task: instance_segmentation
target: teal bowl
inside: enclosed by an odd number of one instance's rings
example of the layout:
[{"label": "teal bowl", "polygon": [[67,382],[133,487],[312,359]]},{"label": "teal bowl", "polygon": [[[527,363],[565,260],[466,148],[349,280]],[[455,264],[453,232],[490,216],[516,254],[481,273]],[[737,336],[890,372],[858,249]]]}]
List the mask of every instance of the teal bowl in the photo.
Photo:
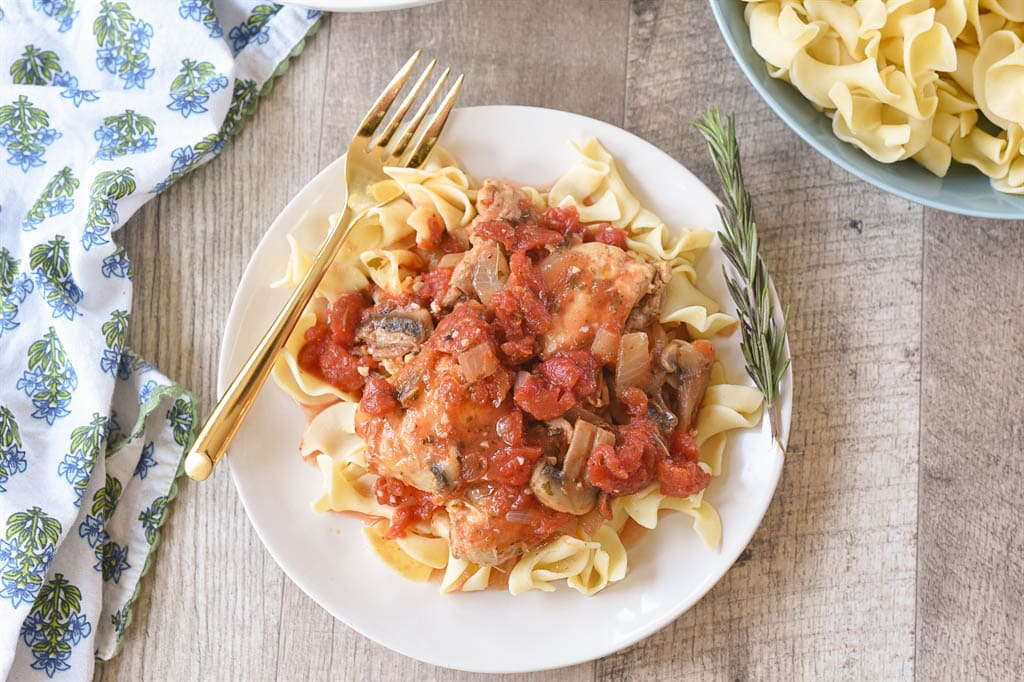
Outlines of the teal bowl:
[{"label": "teal bowl", "polygon": [[1024,196],[1005,194],[992,188],[988,178],[975,168],[954,162],[946,178],[938,178],[911,160],[886,165],[876,161],[859,149],[838,139],[833,133],[830,119],[816,109],[790,84],[770,77],[764,62],[753,48],[743,14],[745,3],[740,0],[710,0],[710,4],[719,27],[732,53],[752,85],[780,118],[812,147],[829,159],[858,177],[890,193],[933,208],[970,216],[1004,219],[1024,219]]}]

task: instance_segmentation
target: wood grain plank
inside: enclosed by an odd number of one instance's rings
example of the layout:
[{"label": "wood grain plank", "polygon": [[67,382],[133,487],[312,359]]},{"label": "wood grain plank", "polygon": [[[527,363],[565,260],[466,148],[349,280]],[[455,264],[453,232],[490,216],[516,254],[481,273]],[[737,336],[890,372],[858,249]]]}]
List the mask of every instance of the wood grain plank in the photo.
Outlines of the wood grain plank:
[{"label": "wood grain plank", "polygon": [[529,105],[569,110],[621,125],[623,111],[628,0],[561,0],[555,3],[542,0],[447,0],[439,3],[403,11],[367,14],[340,14],[332,16],[332,49],[325,96],[325,114],[320,146],[321,164],[325,165],[345,150],[357,123],[389,75],[396,71],[415,47],[423,47],[425,57],[436,57],[440,63],[466,75],[466,84],[459,98],[459,106],[499,104]]},{"label": "wood grain plank", "polygon": [[[305,50],[223,155],[142,208],[121,233],[133,263],[135,294],[129,344],[166,374],[197,391],[205,414],[215,399],[216,364],[224,321],[244,266],[263,232],[286,203],[318,169],[316,157],[307,153],[310,132],[320,129],[322,88],[328,55],[326,39],[321,35],[309,41]],[[97,666],[96,679],[109,680],[253,680],[272,679],[277,657],[277,640],[284,575],[259,543],[225,470],[203,484],[185,483],[165,528],[152,573],[146,577],[122,653],[111,662]]]},{"label": "wood grain plank", "polygon": [[635,0],[632,5],[626,117],[627,127],[669,152],[714,188],[718,184],[702,142],[689,123],[713,103],[737,114],[748,185],[755,198],[764,249],[783,301],[792,305],[791,338],[795,371],[794,422],[783,480],[761,527],[735,567],[700,603],[662,632],[621,653],[598,662],[598,679],[661,680],[686,679],[908,679],[913,675],[915,546],[919,400],[922,209],[862,184],[812,151],[772,114],[741,75],[719,35],[706,3]]},{"label": "wood grain plank", "polygon": [[1024,222],[984,221],[928,211],[925,232],[923,381],[918,594],[918,669],[921,679],[1018,679],[1024,669],[1024,560],[1024,393],[1021,388],[1024,361]]}]

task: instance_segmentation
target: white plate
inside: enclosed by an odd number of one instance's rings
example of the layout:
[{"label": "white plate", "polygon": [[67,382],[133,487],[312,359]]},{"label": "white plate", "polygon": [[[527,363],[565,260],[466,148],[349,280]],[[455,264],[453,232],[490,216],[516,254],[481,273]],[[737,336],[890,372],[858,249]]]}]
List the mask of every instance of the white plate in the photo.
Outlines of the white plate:
[{"label": "white plate", "polygon": [[[723,525],[723,545],[718,553],[706,550],[684,514],[667,515],[629,554],[630,572],[624,580],[589,599],[562,585],[553,593],[528,593],[514,598],[504,590],[441,596],[436,583],[410,583],[386,567],[367,547],[358,519],[313,514],[309,505],[322,489],[318,470],[301,462],[297,450],[305,419],[300,409],[271,380],[263,390],[234,441],[230,458],[233,478],[248,515],[266,547],[293,581],[319,604],[358,632],[400,653],[436,665],[476,672],[520,672],[560,667],[600,657],[627,646],[665,626],[700,599],[726,572],[752,537],[772,497],[784,462],[772,445],[766,420],[757,428],[730,434],[722,477],[714,481],[706,496],[720,512]],[[715,196],[689,171],[652,145],[616,127],[571,113],[527,107],[491,106],[456,110],[441,141],[474,177],[497,175],[539,185],[552,180],[577,160],[568,142],[594,136],[615,156],[629,184],[644,204],[673,226],[697,225],[718,229]],[[324,231],[328,215],[342,207],[343,159],[338,159],[316,176],[285,208],[259,245],[244,274],[230,313],[219,362],[218,387],[222,392],[288,295],[267,286],[284,271],[288,253],[285,235],[296,228],[309,244]],[[698,268],[706,291],[720,302],[729,302],[721,271],[722,256],[716,239]],[[746,379],[736,334],[715,344],[733,382]],[[791,402],[791,378],[787,376],[781,394],[783,442],[788,436]]]},{"label": "white plate", "polygon": [[282,4],[291,5],[296,5],[303,8],[337,12],[370,12],[402,9],[439,2],[441,0],[283,0]]}]

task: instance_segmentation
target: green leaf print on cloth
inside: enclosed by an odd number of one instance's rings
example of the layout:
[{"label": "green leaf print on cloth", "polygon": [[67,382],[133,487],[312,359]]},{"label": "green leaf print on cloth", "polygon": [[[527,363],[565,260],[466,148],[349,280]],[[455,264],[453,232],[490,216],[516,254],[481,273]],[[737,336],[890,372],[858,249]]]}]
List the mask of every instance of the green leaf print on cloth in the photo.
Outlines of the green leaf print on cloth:
[{"label": "green leaf print on cloth", "polygon": [[[97,658],[110,659],[131,632],[132,607],[175,500],[182,459],[200,419],[195,396],[166,378],[127,346],[135,325],[156,322],[132,319],[132,261],[115,234],[144,203],[191,171],[220,154],[317,24],[318,13],[254,0],[27,0],[0,5],[0,286],[0,679],[89,679]],[[192,228],[188,215],[165,215],[159,229],[186,232]],[[160,294],[176,301],[185,294],[159,282]]]}]

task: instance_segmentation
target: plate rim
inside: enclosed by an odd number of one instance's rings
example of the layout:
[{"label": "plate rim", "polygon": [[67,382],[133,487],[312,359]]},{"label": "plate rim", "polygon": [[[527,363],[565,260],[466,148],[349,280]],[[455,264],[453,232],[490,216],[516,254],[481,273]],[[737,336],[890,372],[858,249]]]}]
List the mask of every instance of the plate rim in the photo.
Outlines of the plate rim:
[{"label": "plate rim", "polygon": [[[250,501],[244,493],[234,466],[230,465],[230,450],[226,455],[233,485],[246,513],[247,519],[265,549],[288,579],[321,608],[355,632],[379,645],[406,657],[439,667],[474,673],[524,673],[558,669],[596,660],[623,650],[663,629],[699,603],[735,565],[736,561],[760,527],[777,491],[786,457],[776,447],[771,454],[775,459],[771,474],[771,493],[748,534],[727,557],[728,564],[724,571],[695,591],[690,602],[668,610],[662,616],[655,618],[625,637],[613,647],[598,654],[569,657],[550,664],[529,664],[488,668],[462,666],[444,661],[441,657],[430,658],[414,655],[398,649],[358,627],[323,603],[304,582],[289,571],[270,544],[250,511]],[[217,393],[222,394],[232,378],[227,372],[237,340],[243,316],[242,293],[255,283],[247,281],[254,276],[253,265],[273,233],[278,222],[295,206],[306,189],[322,176],[333,171],[344,158],[343,154],[330,161],[297,191],[268,226],[250,255],[232,298],[218,354],[217,377]],[[692,171],[656,145],[625,129],[605,121],[568,111],[527,105],[484,105],[459,108],[455,111],[487,110],[538,111],[545,115],[554,114],[599,127],[609,127],[630,138],[631,143],[640,145],[661,156],[692,177],[720,204],[719,199]],[[791,363],[782,381],[779,393],[780,437],[783,447],[787,445],[792,422],[793,368]],[[778,322],[782,316],[781,307],[774,283],[769,275],[771,290],[775,294],[773,315]],[[785,358],[792,359],[788,335],[784,347]]]}]

